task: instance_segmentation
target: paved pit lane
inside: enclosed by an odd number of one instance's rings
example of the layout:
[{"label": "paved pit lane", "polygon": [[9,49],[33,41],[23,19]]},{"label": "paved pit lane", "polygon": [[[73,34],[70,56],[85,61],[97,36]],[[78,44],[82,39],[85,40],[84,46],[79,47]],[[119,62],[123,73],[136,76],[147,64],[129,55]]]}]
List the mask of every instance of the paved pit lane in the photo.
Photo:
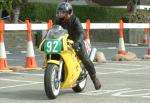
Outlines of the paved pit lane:
[{"label": "paved pit lane", "polygon": [[95,65],[97,72],[98,77],[100,80],[102,84],[102,89],[100,90],[95,90],[92,83],[90,79],[88,77],[88,82],[86,87],[84,91],[81,93],[74,93],[71,89],[63,90],[60,93],[60,94],[57,99],[53,100],[49,100],[46,96],[44,91],[43,80],[43,74],[44,70],[32,71],[17,72],[7,73],[0,73],[0,99],[1,103],[34,103],[32,102],[41,103],[61,103],[59,102],[64,103],[68,102],[75,103],[101,103],[99,102],[108,103],[148,103],[150,100],[150,84],[149,80],[150,76],[150,69],[149,65],[150,61],[146,60],[136,60],[138,61],[122,62],[118,62],[108,61],[107,63],[99,64],[95,64]]}]

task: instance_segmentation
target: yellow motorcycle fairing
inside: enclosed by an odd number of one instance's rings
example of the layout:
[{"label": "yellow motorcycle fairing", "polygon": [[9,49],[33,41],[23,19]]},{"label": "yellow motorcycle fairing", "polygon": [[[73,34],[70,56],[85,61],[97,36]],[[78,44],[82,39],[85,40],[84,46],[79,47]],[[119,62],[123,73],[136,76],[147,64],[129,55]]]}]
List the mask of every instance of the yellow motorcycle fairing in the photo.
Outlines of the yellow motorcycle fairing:
[{"label": "yellow motorcycle fairing", "polygon": [[61,55],[63,59],[65,64],[64,65],[65,79],[64,80],[66,81],[62,82],[61,87],[62,88],[74,87],[76,84],[76,82],[80,74],[80,68],[81,70],[79,62],[77,58],[78,57],[75,57],[74,53],[73,55],[71,51],[63,51],[65,52],[61,52],[60,55]]},{"label": "yellow motorcycle fairing", "polygon": [[58,60],[49,60],[51,59],[47,60],[47,63],[51,63],[55,64],[60,65],[60,62],[62,61]]},{"label": "yellow motorcycle fairing", "polygon": [[81,69],[80,64],[80,62],[77,56],[76,55],[76,54],[73,48],[69,45],[66,43],[72,43],[72,41],[67,39],[68,38],[68,34],[67,34],[63,36],[63,50],[64,51],[60,52],[60,54],[63,59],[65,64],[64,67],[65,77],[65,81],[61,84],[61,88],[65,88],[74,87],[76,84],[76,82],[79,77]]}]

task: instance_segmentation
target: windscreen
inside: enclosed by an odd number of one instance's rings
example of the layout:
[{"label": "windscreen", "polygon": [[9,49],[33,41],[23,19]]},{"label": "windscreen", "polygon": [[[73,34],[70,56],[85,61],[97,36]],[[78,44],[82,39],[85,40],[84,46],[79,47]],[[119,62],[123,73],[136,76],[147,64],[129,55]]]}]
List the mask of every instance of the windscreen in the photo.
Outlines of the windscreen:
[{"label": "windscreen", "polygon": [[48,32],[46,36],[46,39],[58,39],[64,35],[65,34],[67,34],[67,30],[63,29],[60,25],[54,25]]}]

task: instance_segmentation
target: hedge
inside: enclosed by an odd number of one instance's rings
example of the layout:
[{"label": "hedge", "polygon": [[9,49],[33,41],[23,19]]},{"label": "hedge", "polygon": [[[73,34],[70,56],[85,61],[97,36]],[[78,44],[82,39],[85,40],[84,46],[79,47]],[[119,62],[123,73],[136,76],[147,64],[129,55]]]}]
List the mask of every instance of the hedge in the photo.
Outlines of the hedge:
[{"label": "hedge", "polygon": [[[81,22],[85,22],[87,20],[85,19],[90,19],[92,23],[93,22],[118,22],[120,17],[125,16],[123,15],[127,15],[127,10],[125,9],[121,9],[105,7],[100,7],[84,6],[73,6],[74,12],[79,18],[80,18]],[[22,20],[29,19],[33,22],[41,22],[45,21],[45,22],[50,19],[55,19],[55,14],[56,8],[57,6],[55,5],[43,3],[31,3],[27,5],[22,7],[21,10],[20,19]]]}]

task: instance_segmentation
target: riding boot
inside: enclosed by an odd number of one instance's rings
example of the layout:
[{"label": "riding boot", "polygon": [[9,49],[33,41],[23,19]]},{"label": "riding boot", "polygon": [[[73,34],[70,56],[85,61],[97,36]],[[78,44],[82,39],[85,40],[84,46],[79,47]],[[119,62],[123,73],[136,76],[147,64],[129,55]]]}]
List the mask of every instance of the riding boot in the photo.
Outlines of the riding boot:
[{"label": "riding boot", "polygon": [[96,90],[99,90],[101,88],[101,84],[99,80],[96,76],[96,74],[95,74],[91,76],[91,79],[94,85]]}]

